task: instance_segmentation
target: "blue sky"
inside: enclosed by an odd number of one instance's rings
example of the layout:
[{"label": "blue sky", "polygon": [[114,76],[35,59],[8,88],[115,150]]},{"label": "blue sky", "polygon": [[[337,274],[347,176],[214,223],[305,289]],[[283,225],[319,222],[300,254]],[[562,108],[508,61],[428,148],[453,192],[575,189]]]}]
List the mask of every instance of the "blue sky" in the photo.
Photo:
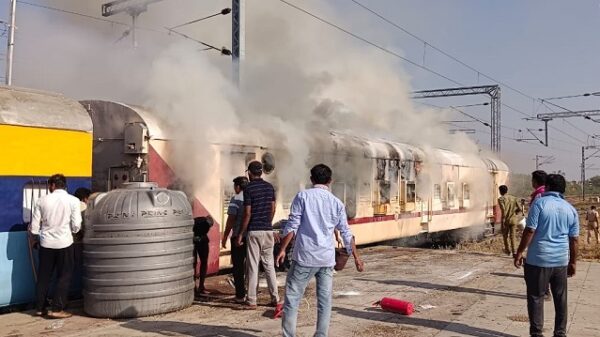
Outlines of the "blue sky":
[{"label": "blue sky", "polygon": [[[434,45],[493,78],[511,86],[534,98],[552,97],[600,91],[600,39],[600,0],[504,0],[500,1],[448,0],[359,0],[364,4]],[[521,137],[516,129],[539,128],[542,124],[522,120],[525,116],[502,106],[503,140],[501,156],[514,171],[527,173],[534,170],[534,155],[554,156],[557,160],[542,167],[549,171],[565,170],[569,179],[579,179],[581,154],[581,146],[594,143],[588,136],[600,133],[600,124],[581,118],[573,118],[568,122],[557,120],[551,121],[550,147],[507,139]],[[466,85],[496,84],[450,59],[386,23],[348,0],[332,0],[328,2],[338,14],[338,19],[324,13],[320,14],[357,34],[403,55],[409,59],[432,69]],[[409,74],[414,90],[451,87],[456,86],[446,80],[402,62],[402,69]],[[529,115],[549,111],[537,101],[502,87],[502,102]],[[28,0],[33,2],[99,16],[99,5],[103,1],[91,0],[80,1],[66,0]],[[600,97],[588,97],[554,101],[571,109],[600,109]],[[462,97],[430,100],[426,102],[442,106],[474,104],[485,101],[485,97]],[[479,130],[473,137],[484,147],[489,147],[489,137],[486,126],[476,123],[464,123],[465,127]],[[35,9],[20,3],[18,17],[21,24],[30,16],[37,15]],[[489,107],[464,108],[464,111],[489,121]],[[226,6],[229,0],[205,1],[208,12]],[[588,176],[599,174],[600,158],[590,158]],[[317,0],[297,0],[292,2],[308,9],[316,9]],[[23,43],[27,44],[26,27],[22,27],[23,40],[17,40],[17,53]],[[0,10],[0,16],[7,18],[8,2]],[[215,30],[215,24],[207,24],[207,37]],[[227,26],[218,29],[221,36],[229,35]],[[158,10],[148,15],[160,16],[159,5],[154,5]],[[169,0],[181,2],[183,7],[192,0]],[[283,5],[275,0],[260,0],[273,2],[274,7]],[[35,51],[35,44],[30,43],[28,51]],[[282,9],[283,19],[291,11]],[[49,85],[52,90],[60,89],[59,85]],[[26,81],[17,84],[28,86]],[[23,60],[29,56],[21,54]],[[455,119],[465,119],[457,115]]]}]

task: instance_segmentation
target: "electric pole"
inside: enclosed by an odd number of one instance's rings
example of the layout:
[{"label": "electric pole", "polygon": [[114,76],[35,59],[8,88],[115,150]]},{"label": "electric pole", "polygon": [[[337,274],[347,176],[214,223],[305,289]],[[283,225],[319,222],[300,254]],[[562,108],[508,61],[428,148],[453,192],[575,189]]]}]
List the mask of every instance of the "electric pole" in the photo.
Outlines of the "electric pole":
[{"label": "electric pole", "polygon": [[416,91],[412,93],[412,99],[421,99],[441,97],[447,97],[473,95],[486,95],[490,97],[491,115],[490,124],[491,138],[490,145],[492,151],[500,154],[501,148],[501,90],[499,85],[485,85],[487,86],[464,87]]},{"label": "electric pole", "polygon": [[245,0],[232,0],[232,78],[235,84],[240,88],[241,76],[241,62],[243,61],[245,54]]},{"label": "electric pole", "polygon": [[[586,169],[585,164],[586,160],[591,158],[594,157],[598,157],[595,155],[600,152],[600,146],[582,146],[581,151],[582,156],[581,167],[581,173],[582,195],[582,200],[585,201],[585,193]],[[595,151],[593,154],[586,157],[585,154],[585,150],[587,149],[599,149],[599,150]]]},{"label": "electric pole", "polygon": [[8,86],[12,85],[13,61],[14,52],[15,36],[16,11],[16,4],[17,0],[10,0],[10,24],[8,28],[7,51],[7,60],[6,67],[5,82]]},{"label": "electric pole", "polygon": [[582,201],[585,201],[585,159],[585,148],[586,147],[582,146],[582,152],[581,171],[582,191]]}]

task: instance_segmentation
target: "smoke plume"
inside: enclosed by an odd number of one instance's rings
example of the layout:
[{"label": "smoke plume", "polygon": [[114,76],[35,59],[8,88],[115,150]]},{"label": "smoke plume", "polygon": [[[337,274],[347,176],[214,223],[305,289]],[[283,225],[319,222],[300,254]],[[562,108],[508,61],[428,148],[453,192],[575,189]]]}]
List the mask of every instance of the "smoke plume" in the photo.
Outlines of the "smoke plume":
[{"label": "smoke plume", "polygon": [[[477,146],[464,135],[450,135],[441,121],[444,113],[415,108],[410,98],[410,80],[399,61],[276,1],[249,0],[246,4],[246,57],[242,64],[242,82],[239,88],[232,84],[230,59],[189,40],[170,35],[162,28],[187,21],[230,5],[229,1],[207,3],[199,1],[171,1],[149,5],[149,11],[140,15],[139,48],[131,49],[128,27],[25,6],[20,11],[15,78],[18,85],[62,92],[71,97],[117,100],[146,106],[160,115],[179,141],[173,158],[179,173],[201,185],[207,172],[214,172],[217,153],[213,144],[253,144],[278,149],[282,154],[278,161],[278,179],[295,186],[308,176],[308,168],[319,158],[313,153],[333,150],[329,130],[336,130],[354,135],[411,143],[428,151],[440,147],[463,153],[479,154]],[[342,15],[326,1],[308,1],[306,5],[313,11],[345,27],[359,27],[362,33],[378,37],[384,44],[392,40],[390,32],[361,21],[352,21],[356,14],[350,10]],[[230,44],[229,18],[218,18],[213,21],[182,28],[183,33],[221,46]],[[98,16],[101,1],[52,0],[53,6]],[[359,165],[351,159],[337,159],[346,163],[344,171],[335,173],[352,177]],[[220,172],[223,181],[231,181],[231,169]],[[423,178],[423,195],[432,190]],[[115,20],[129,22],[124,13]]]}]

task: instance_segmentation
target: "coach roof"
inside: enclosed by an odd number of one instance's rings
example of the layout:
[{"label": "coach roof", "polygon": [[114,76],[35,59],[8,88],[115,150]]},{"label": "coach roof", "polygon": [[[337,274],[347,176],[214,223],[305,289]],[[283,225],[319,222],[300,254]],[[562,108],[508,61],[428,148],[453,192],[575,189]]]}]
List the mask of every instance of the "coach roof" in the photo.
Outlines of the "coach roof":
[{"label": "coach roof", "polygon": [[76,101],[59,94],[14,87],[0,86],[0,124],[57,129],[92,132],[92,124],[91,120],[83,106]]}]

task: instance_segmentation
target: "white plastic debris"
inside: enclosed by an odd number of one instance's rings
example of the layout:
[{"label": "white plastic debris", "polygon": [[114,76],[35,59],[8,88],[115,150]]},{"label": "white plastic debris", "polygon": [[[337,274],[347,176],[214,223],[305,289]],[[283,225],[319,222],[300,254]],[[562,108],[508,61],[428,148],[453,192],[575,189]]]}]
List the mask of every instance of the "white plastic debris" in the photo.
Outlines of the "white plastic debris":
[{"label": "white plastic debris", "polygon": [[457,276],[457,280],[460,280],[466,278],[470,276],[474,273],[474,271],[470,271],[466,273],[465,274],[458,277]]},{"label": "white plastic debris", "polygon": [[424,305],[419,305],[419,309],[426,310],[432,309],[437,307],[436,306],[428,304],[422,304]]},{"label": "white plastic debris", "polygon": [[57,320],[53,322],[45,329],[48,330],[53,330],[62,328],[64,325],[64,320]]},{"label": "white plastic debris", "polygon": [[234,279],[232,278],[227,278],[227,283],[233,288],[235,288]]},{"label": "white plastic debris", "polygon": [[335,296],[338,297],[354,296],[358,296],[362,294],[361,293],[356,291],[337,291],[339,292],[335,292]]}]

